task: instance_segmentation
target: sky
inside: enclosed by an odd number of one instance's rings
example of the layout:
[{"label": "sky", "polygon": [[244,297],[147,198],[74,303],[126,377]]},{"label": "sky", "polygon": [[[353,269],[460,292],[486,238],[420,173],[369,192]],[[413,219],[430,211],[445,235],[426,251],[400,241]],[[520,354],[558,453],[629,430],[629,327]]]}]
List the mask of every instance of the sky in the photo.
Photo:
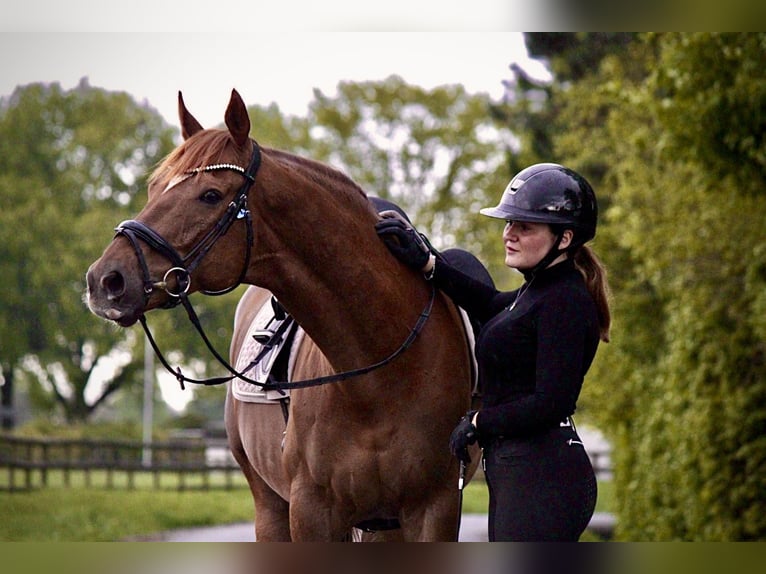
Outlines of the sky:
[{"label": "sky", "polygon": [[10,95],[16,86],[36,82],[59,82],[64,89],[72,89],[85,77],[91,86],[130,93],[140,103],[146,102],[159,111],[171,125],[177,125],[177,93],[182,90],[187,106],[204,127],[220,124],[232,88],[236,88],[248,105],[277,104],[282,112],[293,115],[305,115],[315,88],[332,97],[340,81],[378,81],[394,74],[401,76],[406,82],[429,89],[439,85],[461,83],[471,93],[485,92],[495,101],[503,94],[502,80],[512,78],[509,67],[512,62],[524,63],[526,68],[542,70],[528,60],[521,32],[310,32],[261,33],[255,38],[246,35],[183,33],[0,33],[0,98]]},{"label": "sky", "polygon": [[421,31],[443,31],[466,30],[485,32],[529,29],[540,30],[550,25],[557,11],[555,0],[473,0],[468,4],[463,0],[387,0],[383,2],[361,2],[357,0],[214,0],[130,0],[66,0],[0,0],[3,18],[0,24],[0,30],[15,31],[90,31],[121,32],[144,31],[159,32],[182,31],[219,32],[252,37],[265,31],[381,31],[386,30]]}]

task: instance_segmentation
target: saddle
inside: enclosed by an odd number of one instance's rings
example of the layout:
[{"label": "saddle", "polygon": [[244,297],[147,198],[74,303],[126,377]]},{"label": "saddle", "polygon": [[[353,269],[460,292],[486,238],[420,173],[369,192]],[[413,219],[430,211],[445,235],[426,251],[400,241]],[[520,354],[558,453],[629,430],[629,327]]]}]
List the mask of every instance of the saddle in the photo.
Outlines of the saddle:
[{"label": "saddle", "polygon": [[[296,355],[305,336],[305,332],[285,310],[273,295],[260,309],[251,323],[234,367],[241,372],[245,369],[258,357],[257,363],[247,374],[251,379],[264,384],[271,380],[291,381]],[[261,387],[235,378],[232,382],[232,395],[240,401],[252,403],[275,403],[289,397],[289,390],[265,390]]]}]

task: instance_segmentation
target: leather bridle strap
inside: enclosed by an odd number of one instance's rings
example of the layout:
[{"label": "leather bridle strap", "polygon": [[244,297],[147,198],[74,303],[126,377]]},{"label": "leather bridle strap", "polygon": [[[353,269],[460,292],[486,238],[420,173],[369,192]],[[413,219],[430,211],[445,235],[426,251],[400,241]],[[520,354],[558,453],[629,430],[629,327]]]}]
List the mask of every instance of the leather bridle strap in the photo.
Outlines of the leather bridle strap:
[{"label": "leather bridle strap", "polygon": [[334,374],[305,380],[289,382],[285,381],[274,381],[269,375],[269,380],[266,384],[262,385],[264,390],[284,390],[299,389],[317,386],[332,382],[339,382],[354,377],[363,375],[385,366],[390,363],[403,353],[412,345],[424,326],[431,313],[435,299],[436,289],[432,283],[429,299],[425,307],[419,316],[415,326],[411,330],[408,336],[398,349],[381,361],[362,368],[342,372]]},{"label": "leather bridle strap", "polygon": [[[157,288],[163,289],[171,296],[167,303],[164,307],[168,308],[176,306],[180,301],[179,297],[183,293],[187,292],[190,285],[190,277],[183,260],[173,247],[168,244],[162,237],[140,221],[134,220],[122,222],[115,230],[117,235],[125,236],[131,243],[142,270],[144,286],[144,305],[147,302],[152,292]],[[172,266],[165,274],[161,281],[153,281],[144,255],[139,243],[139,239],[143,241],[154,250],[159,252],[171,262]],[[178,285],[176,291],[171,291],[167,281],[171,273],[176,274]]]},{"label": "leather bridle strap", "polygon": [[[298,381],[278,381],[269,376],[269,380],[265,383],[252,379],[245,374],[255,367],[262,359],[268,351],[268,347],[264,346],[261,351],[242,371],[238,371],[218,353],[205,333],[197,316],[192,307],[187,295],[183,294],[180,298],[189,316],[190,321],[200,335],[208,349],[216,359],[232,375],[223,377],[216,377],[205,379],[196,379],[188,377],[181,371],[180,367],[172,368],[160,350],[147,325],[144,314],[139,319],[150,343],[165,369],[176,377],[183,389],[185,383],[199,384],[209,386],[223,384],[237,378],[266,390],[274,390],[281,391],[306,388],[322,385],[332,382],[339,382],[363,375],[388,365],[408,349],[414,342],[422,330],[431,314],[437,289],[432,284],[429,298],[416,323],[403,343],[392,353],[384,359],[368,366],[325,376]],[[286,328],[290,325],[288,320],[281,324]],[[279,330],[275,336],[282,336]]]},{"label": "leather bridle strap", "polygon": [[[255,180],[261,161],[261,152],[257,142],[253,141],[253,150],[249,164],[246,169],[230,164],[220,164],[195,168],[190,174],[207,171],[232,170],[242,174],[245,181],[216,224],[189,252],[186,257],[182,257],[166,239],[143,222],[136,220],[128,220],[121,223],[115,230],[116,236],[123,235],[130,241],[138,259],[144,275],[144,294],[146,302],[155,288],[163,289],[170,297],[165,307],[173,307],[179,304],[181,295],[189,291],[192,273],[207,255],[214,245],[229,229],[236,220],[244,219],[247,231],[246,254],[238,280],[230,286],[220,291],[201,291],[209,295],[220,295],[230,292],[242,283],[248,270],[253,241],[252,218],[247,207],[248,193]],[[139,239],[169,260],[172,266],[159,282],[151,279],[144,255],[139,243]],[[175,275],[178,283],[176,290],[171,290],[168,281],[171,274]]]}]

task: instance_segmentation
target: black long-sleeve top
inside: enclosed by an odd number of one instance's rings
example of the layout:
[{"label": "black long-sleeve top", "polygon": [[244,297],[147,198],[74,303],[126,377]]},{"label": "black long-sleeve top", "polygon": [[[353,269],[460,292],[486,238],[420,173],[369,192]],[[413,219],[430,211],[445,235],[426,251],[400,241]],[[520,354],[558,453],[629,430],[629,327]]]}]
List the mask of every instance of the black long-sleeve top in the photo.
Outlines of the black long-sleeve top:
[{"label": "black long-sleeve top", "polygon": [[574,413],[584,377],[594,358],[599,341],[599,324],[596,304],[586,287],[584,278],[569,259],[539,272],[517,291],[501,292],[465,275],[440,258],[435,267],[433,278],[437,285],[460,306],[483,324],[476,341],[476,355],[479,371],[479,386],[482,393],[482,408],[478,416],[477,428],[482,436],[524,437],[555,427],[568,416]]}]

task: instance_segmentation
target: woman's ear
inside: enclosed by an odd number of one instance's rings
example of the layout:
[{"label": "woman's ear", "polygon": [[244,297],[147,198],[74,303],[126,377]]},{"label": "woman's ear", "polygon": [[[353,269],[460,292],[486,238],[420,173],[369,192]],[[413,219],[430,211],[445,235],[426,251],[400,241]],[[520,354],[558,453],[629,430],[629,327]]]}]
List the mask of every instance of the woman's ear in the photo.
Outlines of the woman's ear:
[{"label": "woman's ear", "polygon": [[571,229],[566,229],[563,233],[558,247],[562,250],[567,249],[570,245],[572,241],[574,234]]}]

